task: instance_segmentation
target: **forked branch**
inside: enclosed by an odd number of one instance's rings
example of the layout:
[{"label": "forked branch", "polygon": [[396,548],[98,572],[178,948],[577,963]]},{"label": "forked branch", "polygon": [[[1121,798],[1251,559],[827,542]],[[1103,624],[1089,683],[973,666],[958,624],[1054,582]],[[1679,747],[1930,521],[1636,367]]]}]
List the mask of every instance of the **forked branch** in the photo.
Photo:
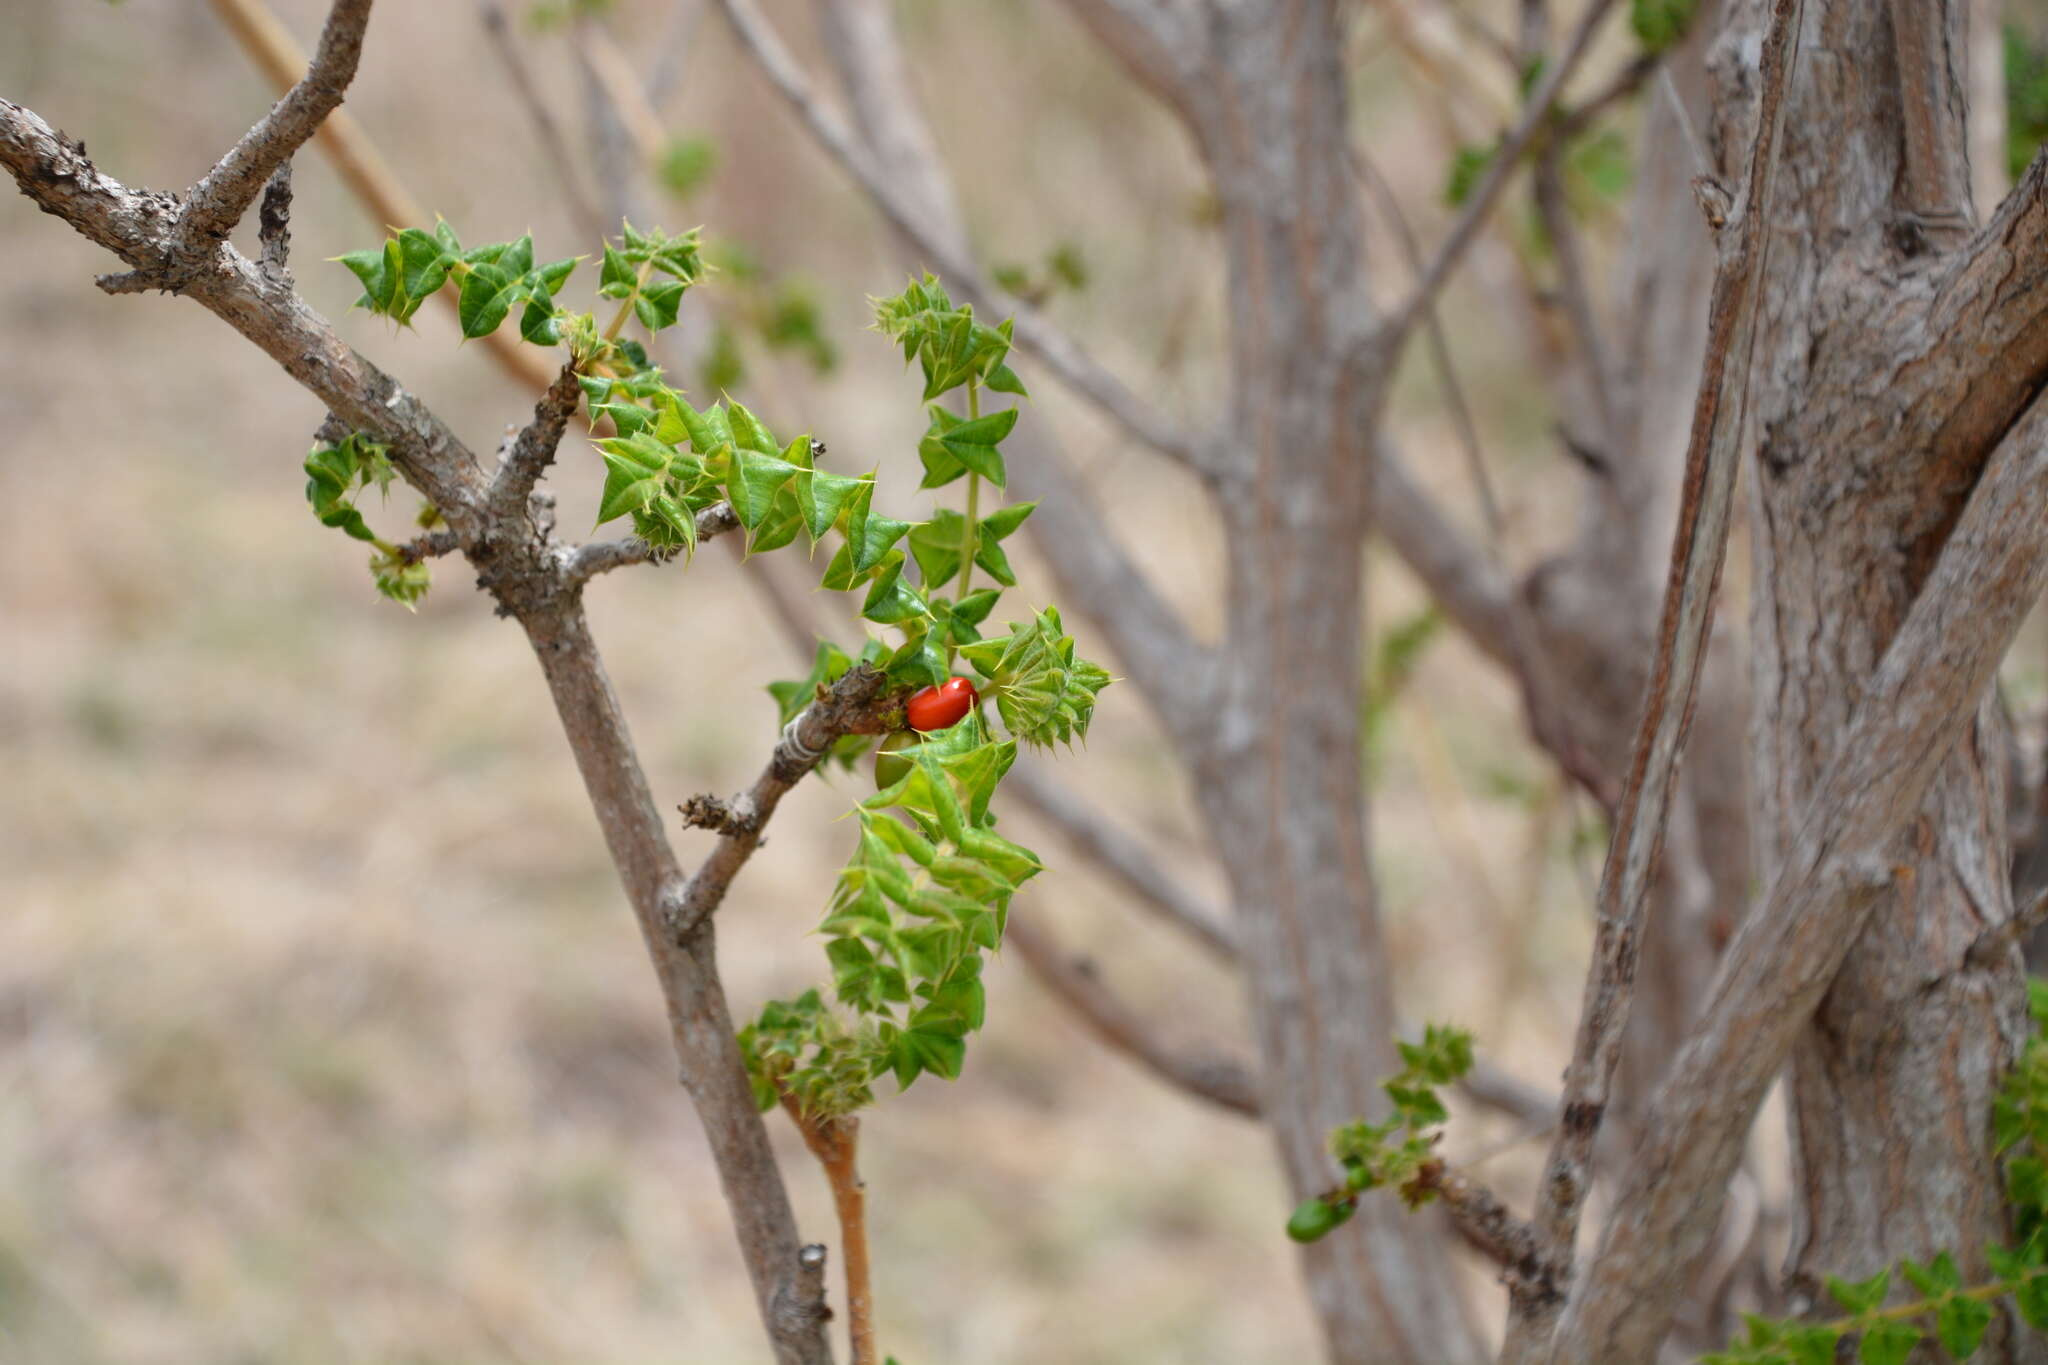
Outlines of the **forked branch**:
[{"label": "forked branch", "polygon": [[759,845],[762,830],[783,796],[820,762],[840,738],[854,734],[880,734],[899,727],[904,689],[885,690],[886,677],[879,670],[860,662],[829,687],[786,727],[764,770],[747,792],[724,804],[728,814],[718,843],[671,904],[663,906],[669,934],[679,943],[688,943],[722,902],[733,878]]},{"label": "forked branch", "polygon": [[[642,928],[668,1008],[682,1077],[697,1103],[731,1209],[764,1323],[781,1365],[825,1365],[831,1358],[823,1328],[822,1260],[799,1243],[793,1212],[753,1100],[707,935],[679,945],[668,932],[664,911],[685,885],[585,618],[569,565],[575,563],[521,507],[500,517],[497,503],[526,499],[495,498],[475,456],[431,410],[343,343],[275,270],[264,270],[223,240],[212,246],[207,268],[182,281],[182,291],[226,321],[314,394],[339,423],[387,445],[393,466],[437,507],[448,527],[417,542],[422,555],[459,546],[507,613],[519,619],[535,649],[610,853]],[[96,170],[80,147],[28,110],[0,99],[0,162],[32,201],[152,279],[183,258],[182,212],[176,196],[131,189]],[[513,462],[508,474],[527,490],[567,416],[558,394],[543,403],[527,456]]]}]

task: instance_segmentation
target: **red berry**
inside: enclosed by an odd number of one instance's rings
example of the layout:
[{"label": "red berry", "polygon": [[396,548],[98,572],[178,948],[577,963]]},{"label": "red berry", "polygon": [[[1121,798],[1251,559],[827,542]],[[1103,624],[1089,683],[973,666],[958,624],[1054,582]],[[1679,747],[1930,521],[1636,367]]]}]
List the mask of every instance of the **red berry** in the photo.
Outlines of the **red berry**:
[{"label": "red berry", "polygon": [[937,686],[929,686],[912,695],[906,703],[906,719],[911,730],[925,732],[948,728],[962,720],[973,707],[977,699],[977,693],[972,683],[964,677],[954,677]]}]

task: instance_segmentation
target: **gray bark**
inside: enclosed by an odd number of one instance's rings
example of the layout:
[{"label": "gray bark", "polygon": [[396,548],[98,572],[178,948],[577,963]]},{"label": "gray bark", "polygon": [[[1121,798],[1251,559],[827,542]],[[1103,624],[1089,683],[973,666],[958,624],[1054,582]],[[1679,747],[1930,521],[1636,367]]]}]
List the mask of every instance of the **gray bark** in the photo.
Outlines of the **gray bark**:
[{"label": "gray bark", "polygon": [[[1961,39],[1964,4],[1929,6],[1895,30],[1898,7],[1815,2],[1792,91],[1768,277],[1764,351],[1755,386],[1753,675],[1758,696],[1770,699],[1753,732],[1754,825],[1759,868],[1767,880],[1784,867],[1787,839],[1808,809],[1879,658],[1913,600],[1990,447],[1930,448],[1928,429],[1882,398],[1886,377],[1927,339],[1897,325],[1893,301],[1941,264],[1929,246],[1958,236],[1935,213],[1969,213]],[[2010,917],[2002,732],[1995,706],[1982,707],[1976,735],[1953,749],[1912,821],[1883,855],[1900,870],[1795,1050],[1790,1074],[1797,1195],[1790,1287],[1810,1303],[1825,1273],[1859,1278],[1899,1259],[1952,1247],[1970,1275],[1982,1271],[1982,1246],[2005,1231],[2002,1187],[1987,1120],[1996,1086],[2026,1028],[2018,964],[1983,973],[1953,970],[1978,934]],[[1739,40],[1750,16],[1738,5],[1716,61],[1728,113]],[[1928,115],[1913,115],[1914,89],[1926,86]],[[1961,393],[1929,398],[1954,409]]]}]

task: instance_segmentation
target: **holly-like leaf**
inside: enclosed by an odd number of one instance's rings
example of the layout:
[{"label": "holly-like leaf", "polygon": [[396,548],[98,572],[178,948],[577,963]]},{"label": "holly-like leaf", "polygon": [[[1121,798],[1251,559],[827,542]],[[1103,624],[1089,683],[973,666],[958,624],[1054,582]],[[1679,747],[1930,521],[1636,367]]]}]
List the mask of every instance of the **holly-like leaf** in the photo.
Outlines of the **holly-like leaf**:
[{"label": "holly-like leaf", "polygon": [[1978,1349],[1994,1315],[1992,1307],[1987,1303],[1963,1294],[1953,1294],[1942,1300],[1936,1311],[1936,1336],[1945,1351],[1956,1361],[1965,1361]]},{"label": "holly-like leaf", "polygon": [[871,480],[834,474],[824,471],[813,471],[800,475],[797,484],[797,499],[806,521],[806,526],[812,540],[817,541],[840,520],[863,489],[871,487]]},{"label": "holly-like leaf", "polygon": [[734,450],[727,486],[729,499],[740,523],[750,530],[758,529],[768,517],[777,494],[784,489],[797,474],[798,467],[774,454],[763,454],[752,448],[741,447]]},{"label": "holly-like leaf", "polygon": [[1065,635],[1057,612],[1049,608],[1031,621],[1011,624],[1010,635],[961,647],[960,655],[988,677],[1004,725],[1015,737],[1041,747],[1085,737],[1099,691],[1112,680],[1108,672],[1097,665],[1075,657],[1072,637]]},{"label": "holly-like leaf", "polygon": [[1865,1325],[1858,1349],[1858,1358],[1862,1365],[1905,1365],[1924,1334],[1918,1327],[1905,1322],[1878,1320]]},{"label": "holly-like leaf", "polygon": [[521,331],[529,340],[546,339],[550,344],[560,336],[552,296],[576,266],[575,258],[563,259],[536,268],[532,263],[532,237],[524,236],[516,242],[475,249],[467,255],[475,258],[462,275],[457,315],[465,338],[474,339],[493,333],[517,303],[526,305]]},{"label": "holly-like leaf", "polygon": [[1863,1281],[1847,1281],[1834,1276],[1825,1277],[1825,1287],[1830,1296],[1851,1314],[1860,1315],[1873,1311],[1882,1305],[1890,1286],[1890,1270],[1880,1270]]}]

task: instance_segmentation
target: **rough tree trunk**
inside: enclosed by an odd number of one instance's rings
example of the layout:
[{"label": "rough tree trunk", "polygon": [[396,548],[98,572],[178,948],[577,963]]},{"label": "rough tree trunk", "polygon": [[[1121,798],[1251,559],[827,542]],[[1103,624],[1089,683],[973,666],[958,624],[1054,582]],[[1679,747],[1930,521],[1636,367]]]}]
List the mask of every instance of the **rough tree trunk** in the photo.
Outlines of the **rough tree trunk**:
[{"label": "rough tree trunk", "polygon": [[[1942,387],[1938,337],[1898,301],[1925,301],[1974,224],[1964,144],[1963,0],[1878,4],[1860,0],[1807,0],[1776,188],[1751,415],[1754,693],[1753,816],[1760,879],[1770,882],[1883,649],[1900,624],[2009,413],[1975,412],[1953,382]],[[1964,964],[1976,935],[2010,916],[2001,721],[1988,696],[1972,733],[1948,758],[1916,820],[1890,847],[1891,883],[1796,1051],[1791,1068],[1797,1230],[1787,1273],[1795,1295],[1811,1300],[1825,1274],[1861,1278],[1900,1258],[1953,1250],[1969,1275],[1981,1273],[1984,1244],[2005,1234],[2004,1198],[1988,1122],[1995,1088],[2024,1031],[2019,963],[2009,953],[1988,969]],[[1714,55],[1718,142],[1725,164],[1746,144],[1749,83],[1765,5],[1739,0]],[[1985,1360],[2019,1360],[2009,1334],[1996,1333]]]},{"label": "rough tree trunk", "polygon": [[[1219,497],[1230,545],[1229,631],[1219,659],[1223,695],[1210,741],[1194,756],[1202,809],[1227,866],[1238,907],[1270,1123],[1296,1196],[1327,1189],[1336,1172],[1325,1145],[1332,1126],[1385,1109],[1377,1080],[1395,1069],[1393,1003],[1368,860],[1358,712],[1363,643],[1362,550],[1381,365],[1360,351],[1367,327],[1361,228],[1344,148],[1347,128],[1341,28],[1335,3],[1245,5],[1211,17],[1209,96],[1192,121],[1221,202],[1231,327],[1229,428],[1237,439]],[[1307,1252],[1310,1287],[1334,1361],[1454,1365],[1481,1355],[1432,1227],[1388,1201],[1366,1201],[1354,1223]]]}]

